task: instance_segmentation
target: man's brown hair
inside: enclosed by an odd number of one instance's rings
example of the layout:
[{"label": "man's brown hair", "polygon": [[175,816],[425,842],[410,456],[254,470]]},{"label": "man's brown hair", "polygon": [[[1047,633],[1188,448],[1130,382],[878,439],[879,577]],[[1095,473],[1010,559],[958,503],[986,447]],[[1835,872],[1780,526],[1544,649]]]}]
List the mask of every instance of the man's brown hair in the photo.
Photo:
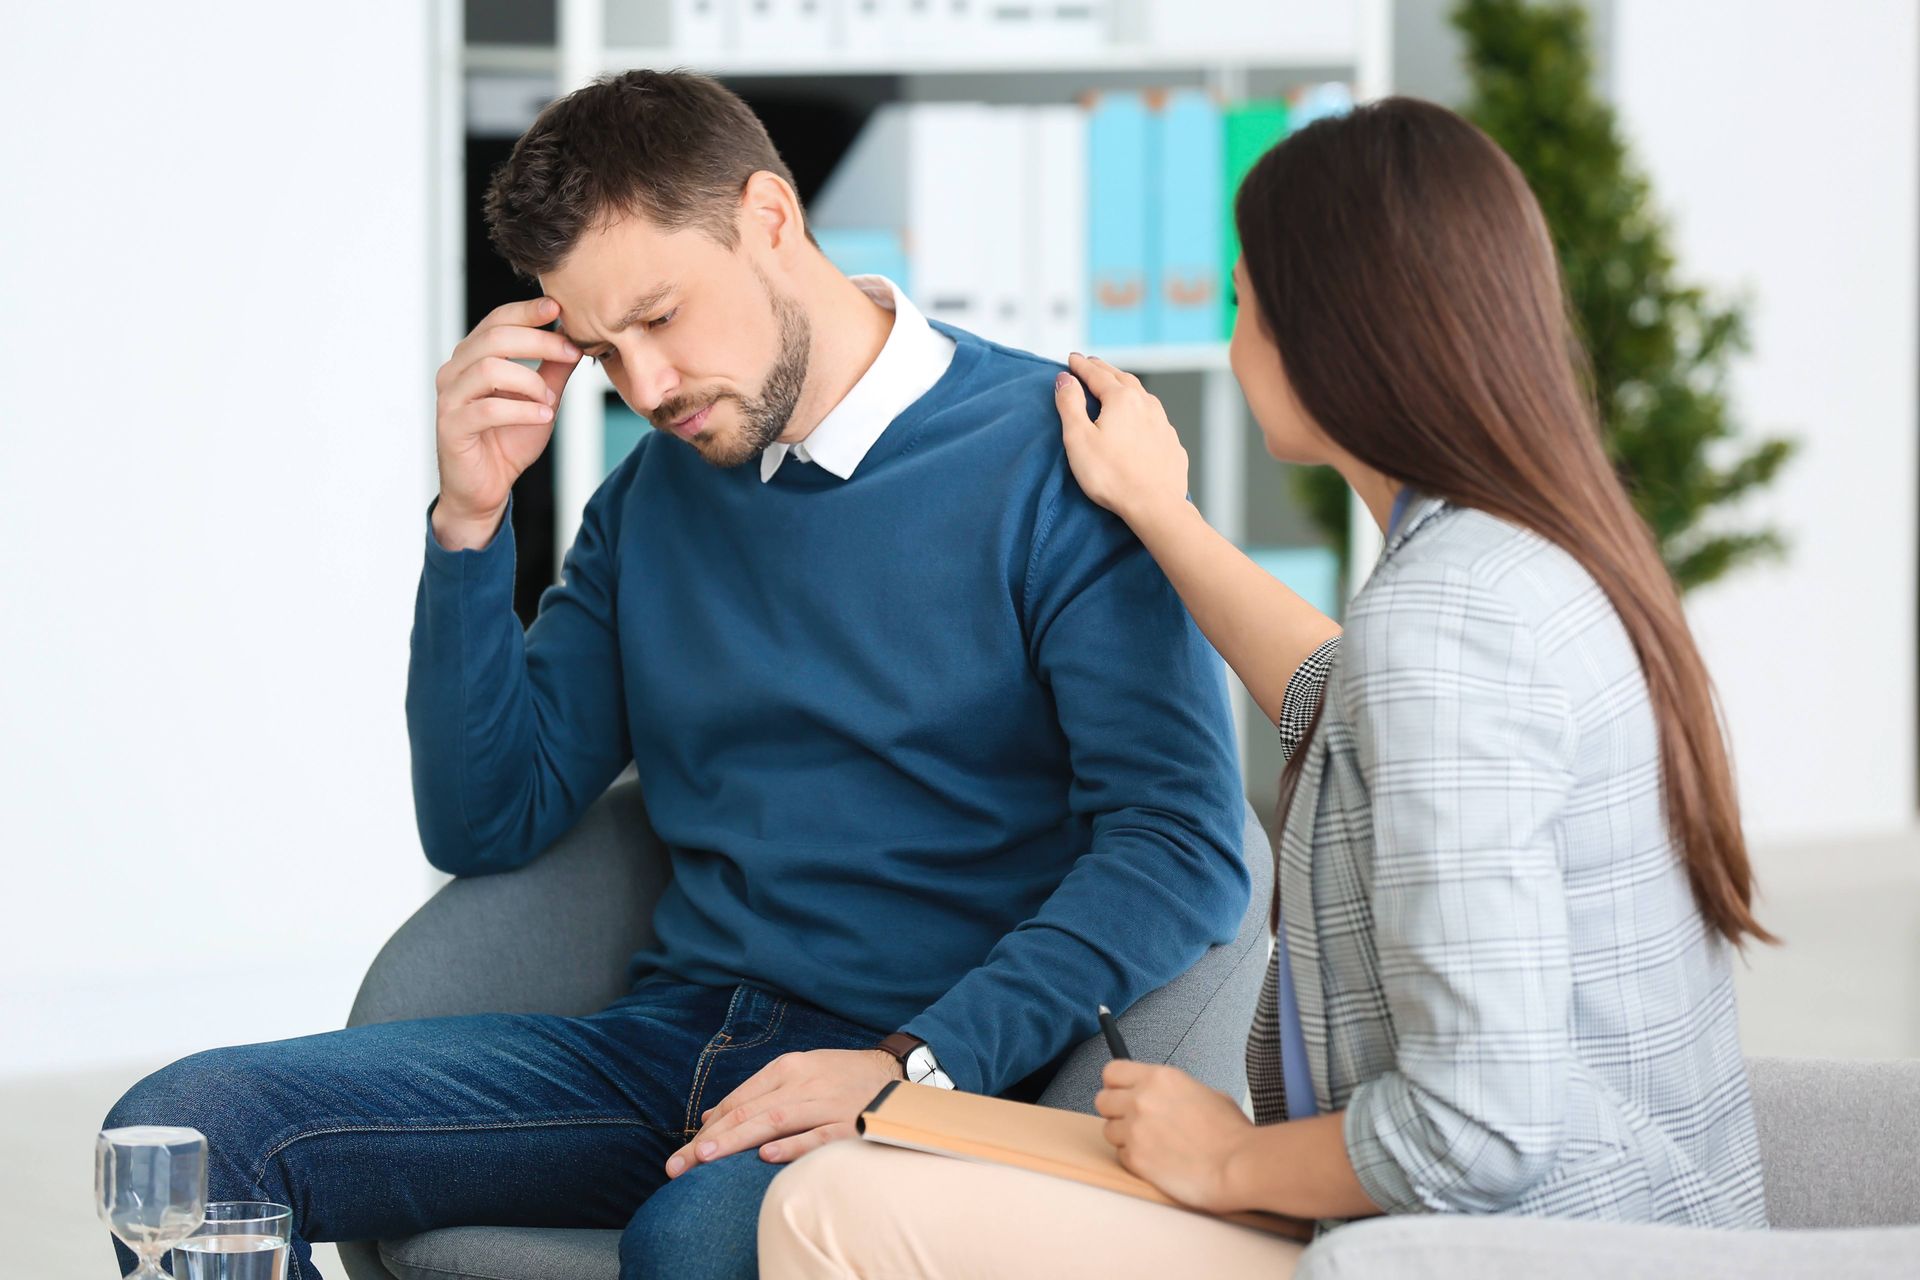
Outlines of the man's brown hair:
[{"label": "man's brown hair", "polygon": [[736,217],[744,185],[755,172],[769,171],[793,186],[793,177],[751,107],[713,78],[685,71],[632,70],[604,76],[545,107],[492,178],[483,209],[490,242],[516,272],[530,281],[557,268],[586,232],[617,216],[642,215],[665,232],[697,228],[727,249],[738,247]]}]

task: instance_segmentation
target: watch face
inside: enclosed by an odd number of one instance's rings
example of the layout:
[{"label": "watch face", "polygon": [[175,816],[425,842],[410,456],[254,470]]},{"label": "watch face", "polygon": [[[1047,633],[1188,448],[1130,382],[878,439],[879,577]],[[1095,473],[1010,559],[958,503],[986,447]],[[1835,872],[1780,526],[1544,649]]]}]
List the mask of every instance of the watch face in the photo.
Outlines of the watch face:
[{"label": "watch face", "polygon": [[955,1088],[952,1082],[940,1068],[929,1047],[922,1045],[910,1052],[904,1064],[906,1077],[909,1082],[947,1089]]}]

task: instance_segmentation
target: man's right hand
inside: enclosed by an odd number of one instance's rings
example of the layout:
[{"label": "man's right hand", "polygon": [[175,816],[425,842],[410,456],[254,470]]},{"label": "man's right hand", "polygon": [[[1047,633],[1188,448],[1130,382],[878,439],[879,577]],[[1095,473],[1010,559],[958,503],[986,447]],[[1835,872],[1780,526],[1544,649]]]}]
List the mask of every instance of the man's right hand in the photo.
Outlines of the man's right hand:
[{"label": "man's right hand", "polygon": [[[441,494],[431,519],[436,540],[449,551],[484,547],[499,526],[513,483],[536,460],[550,441],[560,396],[581,355],[564,337],[542,327],[558,315],[555,301],[544,297],[505,304],[492,311],[458,344],[437,375],[437,452]],[[515,363],[516,359],[540,359],[537,370]]]}]

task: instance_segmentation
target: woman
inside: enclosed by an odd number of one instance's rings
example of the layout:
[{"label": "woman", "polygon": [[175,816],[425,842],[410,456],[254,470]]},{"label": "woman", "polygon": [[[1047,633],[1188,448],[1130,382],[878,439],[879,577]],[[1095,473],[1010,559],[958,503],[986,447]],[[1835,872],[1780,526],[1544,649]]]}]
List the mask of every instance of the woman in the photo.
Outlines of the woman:
[{"label": "woman", "polygon": [[[1337,468],[1386,534],[1379,562],[1348,610],[1345,636],[1207,527],[1186,500],[1186,457],[1159,404],[1132,376],[1077,355],[1070,367],[1101,402],[1096,422],[1073,378],[1057,388],[1066,452],[1083,491],[1129,522],[1292,749],[1282,780],[1275,951],[1247,1051],[1256,1126],[1232,1102],[1171,1068],[1113,1062],[1095,1103],[1124,1165],[1189,1207],[1215,1212],[1255,1209],[1332,1222],[1377,1213],[1506,1213],[1762,1227],[1762,1178],[1729,976],[1731,946],[1768,936],[1751,915],[1751,879],[1710,682],[1654,545],[1601,450],[1545,222],[1521,175],[1491,141],[1450,111],[1392,98],[1304,129],[1262,157],[1237,197],[1239,314],[1230,359],[1271,455]],[[1231,1224],[1023,1172],[844,1142],[808,1157],[777,1180],[761,1219],[763,1265],[771,1275],[1286,1273],[1299,1247]]]}]

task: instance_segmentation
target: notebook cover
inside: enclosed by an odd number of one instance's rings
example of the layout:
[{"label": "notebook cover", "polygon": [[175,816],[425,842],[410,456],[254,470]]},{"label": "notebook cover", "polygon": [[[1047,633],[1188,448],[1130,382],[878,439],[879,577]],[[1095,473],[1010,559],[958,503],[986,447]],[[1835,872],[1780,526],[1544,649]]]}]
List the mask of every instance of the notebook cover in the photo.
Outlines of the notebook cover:
[{"label": "notebook cover", "polygon": [[[895,1081],[886,1086],[855,1122],[858,1133],[866,1140],[958,1158],[1010,1166],[1064,1178],[1195,1213],[1121,1166],[1114,1148],[1106,1141],[1101,1117],[985,1096]],[[1291,1239],[1309,1240],[1313,1225],[1302,1220],[1257,1211],[1213,1216]]]}]

